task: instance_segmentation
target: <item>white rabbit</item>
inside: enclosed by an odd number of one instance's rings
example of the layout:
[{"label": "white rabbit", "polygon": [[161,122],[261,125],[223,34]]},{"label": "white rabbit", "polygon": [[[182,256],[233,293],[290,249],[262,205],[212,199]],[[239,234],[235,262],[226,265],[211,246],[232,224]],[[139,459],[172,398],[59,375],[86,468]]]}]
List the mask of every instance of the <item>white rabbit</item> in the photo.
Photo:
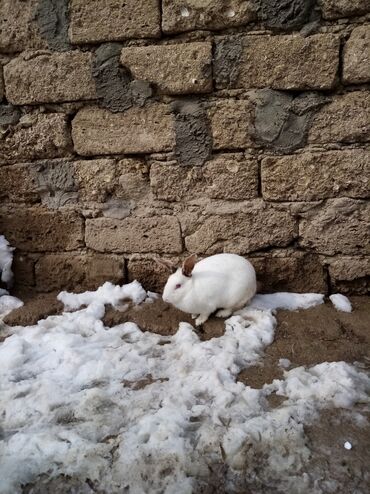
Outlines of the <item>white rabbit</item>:
[{"label": "white rabbit", "polygon": [[163,300],[173,305],[184,312],[191,313],[195,321],[196,326],[203,324],[214,311],[218,310],[216,317],[228,317],[234,311],[243,307],[256,294],[256,275],[252,264],[241,256],[226,253],[211,256],[196,263],[196,255],[189,256],[183,263],[182,267],[177,269],[168,279],[163,292]]}]

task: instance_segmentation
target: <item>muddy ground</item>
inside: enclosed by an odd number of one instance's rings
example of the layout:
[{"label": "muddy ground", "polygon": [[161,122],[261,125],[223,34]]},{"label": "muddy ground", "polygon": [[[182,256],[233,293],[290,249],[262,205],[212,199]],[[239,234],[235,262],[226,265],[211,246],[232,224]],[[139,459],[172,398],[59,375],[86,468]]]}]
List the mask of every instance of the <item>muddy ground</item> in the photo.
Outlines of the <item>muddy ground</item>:
[{"label": "muddy ground", "polygon": [[[237,378],[248,386],[259,388],[284,374],[278,359],[289,359],[292,367],[304,365],[310,366],[326,361],[347,361],[367,371],[370,367],[370,297],[351,297],[353,313],[338,312],[330,302],[308,309],[296,311],[279,310],[276,315],[277,325],[274,342],[269,346],[259,364],[243,370]],[[324,410],[317,421],[305,429],[307,444],[313,454],[304,470],[317,481],[318,492],[341,494],[368,494],[370,490],[370,426],[356,424],[347,410]],[[160,300],[150,303],[146,303],[123,312],[108,307],[103,321],[107,327],[133,320],[143,331],[151,331],[164,335],[173,335],[181,321],[192,322],[190,316],[182,313]],[[25,301],[25,305],[9,314],[4,321],[8,326],[35,324],[39,319],[62,312],[62,304],[56,300],[56,294],[24,294],[16,294]],[[89,482],[84,483],[67,477],[60,477],[51,481],[42,476],[38,482],[25,486],[24,492],[30,494],[63,493],[90,493],[97,492]],[[224,331],[223,319],[211,318],[197,332],[200,338],[204,340],[222,335]],[[240,491],[244,494],[280,494],[272,486],[251,485]],[[227,492],[216,474],[217,482],[201,491],[208,494]],[[269,402],[271,407],[283,406],[284,397],[271,395]],[[360,405],[359,410],[370,419],[370,413]],[[352,445],[352,450],[346,450],[343,445],[348,440]],[[5,336],[6,329],[0,329],[0,342]],[[335,488],[329,480],[336,480]]]}]

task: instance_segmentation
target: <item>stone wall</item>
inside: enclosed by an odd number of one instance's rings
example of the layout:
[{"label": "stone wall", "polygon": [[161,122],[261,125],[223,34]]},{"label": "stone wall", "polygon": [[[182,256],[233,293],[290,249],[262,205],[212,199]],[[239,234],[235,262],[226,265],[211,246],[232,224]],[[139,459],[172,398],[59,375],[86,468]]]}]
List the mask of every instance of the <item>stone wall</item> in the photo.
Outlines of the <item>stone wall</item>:
[{"label": "stone wall", "polygon": [[335,291],[364,293],[369,290],[370,260],[369,226],[370,218],[370,0],[207,0],[0,0],[0,230],[16,248],[15,267],[17,285],[42,291],[93,288],[107,279],[116,282],[138,279],[149,289],[159,290],[168,274],[152,260],[158,256],[179,260],[192,251],[203,256],[225,251],[243,254],[253,261],[264,290]]}]

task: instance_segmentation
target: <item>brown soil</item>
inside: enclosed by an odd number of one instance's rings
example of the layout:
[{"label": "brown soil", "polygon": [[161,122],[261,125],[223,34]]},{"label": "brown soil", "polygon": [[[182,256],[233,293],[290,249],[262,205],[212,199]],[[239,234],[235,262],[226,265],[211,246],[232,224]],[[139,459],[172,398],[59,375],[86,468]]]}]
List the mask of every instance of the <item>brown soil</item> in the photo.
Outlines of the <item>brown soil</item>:
[{"label": "brown soil", "polygon": [[294,367],[304,365],[311,366],[326,361],[344,361],[348,362],[365,361],[370,358],[370,297],[351,297],[354,312],[348,313],[337,311],[330,302],[308,309],[296,311],[279,310],[276,315],[277,325],[274,341],[266,350],[265,354],[260,364],[244,370],[239,374],[239,380],[248,385],[259,389],[265,384],[282,377],[283,371],[278,365],[279,359],[284,358],[289,359]]},{"label": "brown soil", "polygon": [[36,293],[21,293],[12,294],[24,302],[23,306],[14,310],[4,318],[3,322],[9,326],[15,326],[19,325],[23,326],[36,324],[40,320],[45,318],[50,315],[61,314],[63,311],[63,304],[55,298],[59,292],[53,293],[36,294]]},{"label": "brown soil", "polygon": [[[194,325],[193,321],[190,314],[183,313],[160,299],[156,299],[153,303],[146,303],[139,306],[135,306],[124,312],[121,312],[110,307],[106,308],[106,313],[103,319],[104,324],[109,327],[129,321],[136,323],[143,331],[150,331],[165,336],[172,335],[177,332],[180,322],[187,322]],[[196,329],[197,333],[202,340],[206,340],[224,335],[224,320],[213,317],[208,320],[201,328]]]}]

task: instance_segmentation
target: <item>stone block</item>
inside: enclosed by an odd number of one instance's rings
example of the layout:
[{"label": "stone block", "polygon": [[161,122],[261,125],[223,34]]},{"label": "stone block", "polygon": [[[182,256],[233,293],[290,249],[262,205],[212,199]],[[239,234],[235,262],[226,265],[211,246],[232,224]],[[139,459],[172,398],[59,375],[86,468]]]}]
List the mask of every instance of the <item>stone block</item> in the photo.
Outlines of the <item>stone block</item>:
[{"label": "stone block", "polygon": [[86,100],[96,98],[95,83],[91,73],[92,55],[88,53],[76,52],[55,53],[42,51],[31,53],[25,53],[14,59],[4,67],[4,76],[7,98],[10,102],[17,105]]},{"label": "stone block", "polygon": [[131,108],[122,113],[113,113],[107,110],[91,107],[80,110],[72,122],[72,136],[76,152],[83,156],[129,153],[136,154],[169,151],[174,147],[174,129],[173,118],[169,111],[167,105],[156,103],[142,108]]},{"label": "stone block", "polygon": [[334,96],[331,103],[326,105],[314,116],[308,136],[308,142],[318,144],[337,142],[351,143],[356,142],[364,142],[370,140],[370,127],[369,123],[370,105],[370,91],[356,91],[340,95]]},{"label": "stone block", "polygon": [[176,218],[168,216],[156,217],[129,217],[122,220],[103,218],[90,219],[86,220],[86,229],[85,233],[86,245],[94,250],[102,252],[127,253],[147,253],[151,252],[162,253],[178,253],[182,251],[181,233],[179,223]]},{"label": "stone block", "polygon": [[68,154],[70,146],[70,138],[68,129],[67,118],[64,114],[48,113],[50,114],[27,114],[17,120],[15,124],[9,127],[10,131],[5,133],[0,142],[0,164],[11,163],[28,160],[62,157]]},{"label": "stone block", "polygon": [[[339,37],[329,34],[320,34],[307,37],[294,35],[260,36],[249,36],[242,39],[235,37],[235,51],[232,50],[233,38],[228,38],[225,44],[221,39],[222,47],[216,47],[216,53],[214,65],[214,71],[217,88],[262,88],[267,87],[284,90],[331,89],[336,83],[339,60]],[[225,78],[225,72],[230,74],[226,82]]]},{"label": "stone block", "polygon": [[3,74],[3,68],[0,62],[0,103],[1,103],[4,97],[5,91],[4,87]]},{"label": "stone block", "polygon": [[351,35],[344,48],[343,63],[343,79],[345,84],[357,84],[370,82],[370,25],[365,26],[359,26],[352,31]]},{"label": "stone block", "polygon": [[370,291],[370,257],[356,257],[344,256],[327,259],[331,286],[333,292],[367,295]]},{"label": "stone block", "polygon": [[14,276],[14,282],[16,287],[33,287],[35,283],[35,276],[34,272],[35,260],[33,257],[28,255],[21,252],[15,251],[13,259],[12,269]]},{"label": "stone block", "polygon": [[243,208],[243,212],[229,214],[209,216],[200,223],[194,231],[185,238],[185,244],[188,251],[208,255],[223,252],[231,252],[239,254],[245,254],[269,247],[287,246],[298,236],[296,220],[287,211],[275,208],[256,200]]},{"label": "stone block", "polygon": [[323,19],[336,19],[344,17],[358,16],[370,12],[370,5],[368,0],[319,0],[319,4],[321,7]]},{"label": "stone block", "polygon": [[141,256],[139,257],[135,256],[128,260],[128,280],[132,281],[136,280],[140,282],[145,289],[160,293],[162,292],[166,282],[171,272],[166,268],[156,262],[154,257],[145,257]]},{"label": "stone block", "polygon": [[234,150],[247,148],[253,146],[253,130],[254,108],[253,104],[248,100],[221,99],[210,103],[208,113],[210,121],[213,139],[213,148],[216,150],[227,149]]},{"label": "stone block", "polygon": [[14,210],[6,209],[1,209],[0,214],[0,230],[6,237],[12,246],[25,252],[64,251],[74,250],[83,246],[83,220],[79,214],[74,211],[55,211],[51,212],[39,207],[19,209]]},{"label": "stone block", "polygon": [[84,202],[104,202],[113,197],[123,199],[131,199],[138,200],[147,195],[149,191],[149,173],[147,165],[142,161],[138,159],[125,159],[118,161],[111,159],[98,159],[96,160],[90,160],[74,162],[76,180],[78,185],[80,200]]},{"label": "stone block", "polygon": [[34,171],[33,165],[21,164],[19,165],[4,166],[0,167],[0,200],[2,203],[9,202],[35,202],[39,200],[39,188]]},{"label": "stone block", "polygon": [[105,282],[109,281],[116,284],[122,284],[124,281],[124,268],[125,262],[123,257],[113,255],[95,254],[47,254],[42,256],[38,261],[35,267],[36,287],[38,291],[47,292],[55,290],[70,290],[75,292],[87,290],[95,290]]},{"label": "stone block", "polygon": [[370,253],[369,233],[370,231],[370,203],[367,201],[356,200],[348,198],[341,198],[339,199],[329,199],[326,204],[305,213],[299,225],[299,245],[304,248],[309,249],[321,254],[331,255],[340,254],[357,255]]},{"label": "stone block", "polygon": [[151,187],[156,198],[168,201],[176,201],[207,197],[212,199],[243,200],[254,198],[258,196],[258,163],[254,157],[241,154],[225,154],[214,157],[202,167],[185,167],[172,163],[166,163],[156,162],[152,164],[150,174]]},{"label": "stone block", "polygon": [[88,0],[71,0],[70,5],[70,21],[69,36],[72,43],[77,44],[102,42],[106,41],[123,40],[133,38],[155,38],[159,37],[161,33],[160,24],[160,9],[158,0],[126,0],[123,2],[120,0]]},{"label": "stone block", "polygon": [[135,79],[148,81],[156,86],[161,93],[170,94],[206,93],[212,91],[212,45],[208,42],[195,42],[167,45],[155,46],[133,47],[122,48],[121,57],[121,63],[128,68],[130,72]]},{"label": "stone block", "polygon": [[164,33],[173,33],[184,32],[199,29],[214,30],[225,29],[242,25],[253,21],[256,17],[256,8],[253,1],[235,0],[209,0],[206,2],[200,2],[177,0],[162,0],[162,28]]},{"label": "stone block", "polygon": [[357,149],[353,150],[318,153],[307,152],[281,157],[270,157],[263,159],[261,169],[262,193],[265,200],[286,201],[312,201],[343,196],[358,198],[370,197],[370,151]]},{"label": "stone block", "polygon": [[287,249],[285,250],[272,251],[255,257],[249,257],[250,261],[256,269],[257,279],[260,286],[259,291],[265,292],[278,291],[291,291],[299,293],[306,293],[310,292],[317,293],[327,293],[326,274],[318,256],[302,252]]},{"label": "stone block", "polygon": [[98,160],[78,161],[74,162],[75,175],[78,186],[80,200],[84,202],[104,202],[112,193],[116,185],[116,161],[111,159],[96,159]]},{"label": "stone block", "polygon": [[20,52],[27,49],[42,49],[47,48],[47,42],[41,36],[37,25],[34,21],[34,16],[39,0],[0,0],[0,52],[11,53],[16,52]]}]

